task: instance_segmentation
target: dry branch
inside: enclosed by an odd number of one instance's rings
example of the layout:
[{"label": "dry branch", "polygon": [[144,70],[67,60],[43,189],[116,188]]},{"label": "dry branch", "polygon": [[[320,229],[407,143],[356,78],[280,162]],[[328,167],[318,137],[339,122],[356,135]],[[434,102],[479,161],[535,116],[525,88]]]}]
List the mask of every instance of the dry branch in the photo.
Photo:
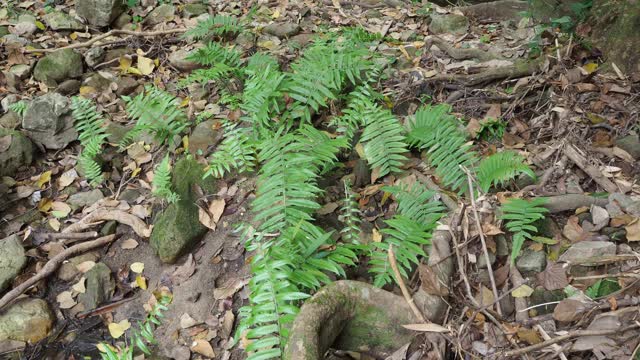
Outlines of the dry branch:
[{"label": "dry branch", "polygon": [[145,238],[150,237],[151,229],[141,219],[133,215],[120,210],[115,210],[99,209],[94,211],[79,221],[69,226],[62,231],[62,233],[76,233],[91,227],[100,222],[113,220],[130,226],[138,236]]},{"label": "dry branch", "polygon": [[181,28],[180,29],[176,29],[142,32],[144,31],[133,31],[129,30],[119,29],[112,30],[85,42],[72,44],[70,45],[58,48],[42,49],[29,49],[24,51],[24,53],[42,53],[53,52],[58,50],[67,49],[75,49],[79,48],[88,47],[100,40],[107,38],[111,36],[120,35],[127,35],[143,37],[150,37],[157,36],[180,33],[183,33],[187,31],[187,29]]},{"label": "dry branch", "polygon": [[594,205],[602,207],[607,205],[609,201],[605,198],[598,198],[591,196],[579,194],[567,194],[563,195],[553,196],[548,197],[546,202],[543,206],[549,210],[549,212],[554,213],[577,209],[577,208]]},{"label": "dry branch", "polygon": [[115,239],[115,235],[110,235],[90,241],[81,243],[68,248],[55,256],[47,262],[41,270],[36,273],[36,274],[7,293],[0,299],[0,309],[1,309],[38,282],[53,273],[61,265],[63,261],[72,256],[100,246],[105,245],[111,242]]},{"label": "dry branch", "polygon": [[420,311],[416,306],[414,301],[405,284],[403,280],[397,264],[395,256],[393,250],[393,245],[390,243],[388,251],[388,257],[391,267],[396,278],[398,284],[405,299],[410,308],[416,317],[422,324],[427,322],[424,317]]},{"label": "dry branch", "polygon": [[573,146],[573,145],[569,144],[564,147],[564,152],[568,158],[572,161],[581,169],[586,173],[599,185],[607,192],[612,193],[617,192],[618,190],[617,186],[603,175],[598,168],[590,164],[586,158]]}]

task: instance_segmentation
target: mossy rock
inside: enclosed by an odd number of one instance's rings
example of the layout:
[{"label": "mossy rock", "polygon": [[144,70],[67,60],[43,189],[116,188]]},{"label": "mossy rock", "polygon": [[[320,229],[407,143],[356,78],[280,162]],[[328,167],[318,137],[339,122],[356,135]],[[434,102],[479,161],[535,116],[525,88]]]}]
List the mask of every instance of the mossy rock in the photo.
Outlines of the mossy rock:
[{"label": "mossy rock", "polygon": [[207,228],[199,222],[198,208],[195,204],[196,199],[193,189],[194,184],[200,186],[205,193],[212,193],[215,187],[213,178],[203,179],[205,167],[192,158],[187,157],[182,159],[175,164],[172,177],[173,189],[179,196],[181,200],[168,206],[156,219],[150,239],[150,243],[162,261],[168,263],[173,263],[182,255],[191,249],[207,233]]},{"label": "mossy rock", "polygon": [[8,176],[15,175],[15,172],[20,168],[31,164],[33,160],[34,146],[30,140],[19,132],[0,128],[0,138],[7,136],[11,136],[11,143],[8,149],[0,152],[0,176]]},{"label": "mossy rock", "polygon": [[34,69],[34,75],[35,79],[49,84],[54,83],[58,83],[69,78],[75,78],[81,76],[83,72],[82,56],[72,49],[64,49],[55,51],[39,60]]}]

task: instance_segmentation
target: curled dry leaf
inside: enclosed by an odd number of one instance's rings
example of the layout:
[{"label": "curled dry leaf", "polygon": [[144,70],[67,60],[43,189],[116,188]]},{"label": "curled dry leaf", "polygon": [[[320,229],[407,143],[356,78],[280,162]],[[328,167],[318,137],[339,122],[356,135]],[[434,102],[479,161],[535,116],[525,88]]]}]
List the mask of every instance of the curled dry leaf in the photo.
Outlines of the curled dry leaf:
[{"label": "curled dry leaf", "polygon": [[87,272],[97,264],[93,261],[86,261],[76,265],[77,270],[82,273],[86,273]]},{"label": "curled dry leaf", "polygon": [[192,342],[191,348],[190,346],[191,351],[195,352],[208,358],[213,358],[215,357],[215,353],[213,350],[212,346],[206,340],[202,339],[198,339]]},{"label": "curled dry leaf", "polygon": [[194,326],[200,323],[191,317],[188,313],[184,313],[180,318],[180,327],[183,329],[189,328]]},{"label": "curled dry leaf", "polygon": [[450,330],[440,325],[432,323],[425,323],[423,324],[412,324],[402,325],[402,328],[403,327],[410,330],[422,332],[433,332],[442,333],[449,332]]},{"label": "curled dry leaf", "polygon": [[174,284],[178,284],[183,282],[189,279],[195,272],[196,264],[193,258],[193,254],[189,254],[184,264],[176,268],[176,269],[171,275],[171,279]]},{"label": "curled dry leaf", "polygon": [[244,287],[249,282],[246,280],[236,279],[232,279],[224,284],[222,287],[214,289],[214,298],[217,300],[225,299],[231,297],[238,291]]},{"label": "curled dry leaf", "polygon": [[126,250],[135,249],[140,244],[134,239],[130,238],[125,240],[120,244],[121,248]]},{"label": "curled dry leaf", "polygon": [[145,267],[144,263],[139,262],[135,262],[130,265],[130,269],[135,273],[140,274],[144,271],[144,267]]},{"label": "curled dry leaf", "polygon": [[56,296],[56,301],[58,302],[61,309],[69,309],[76,305],[77,304],[75,300],[74,300],[71,292],[69,291],[64,291],[62,292]]}]

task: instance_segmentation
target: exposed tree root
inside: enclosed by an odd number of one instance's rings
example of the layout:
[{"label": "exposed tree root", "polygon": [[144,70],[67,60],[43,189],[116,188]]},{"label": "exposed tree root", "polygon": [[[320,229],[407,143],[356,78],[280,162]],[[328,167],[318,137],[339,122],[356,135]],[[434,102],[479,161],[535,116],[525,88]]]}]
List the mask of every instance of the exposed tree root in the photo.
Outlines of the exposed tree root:
[{"label": "exposed tree root", "polygon": [[564,212],[562,211],[574,210],[580,207],[595,205],[600,206],[606,206],[609,201],[607,198],[598,198],[586,195],[578,194],[567,194],[549,197],[545,205],[544,205],[551,213]]},{"label": "exposed tree root", "polygon": [[496,54],[479,49],[473,48],[462,49],[456,48],[448,43],[447,41],[437,36],[428,36],[425,40],[425,49],[430,49],[434,45],[451,57],[457,60],[476,59],[484,61],[495,59],[501,59],[502,57]]},{"label": "exposed tree root", "polygon": [[62,233],[74,233],[82,231],[91,227],[100,222],[113,220],[130,226],[138,236],[145,238],[149,237],[151,233],[151,228],[146,225],[142,220],[134,215],[118,210],[97,209],[76,223],[69,226],[62,231]]},{"label": "exposed tree root", "polygon": [[475,74],[443,74],[422,80],[422,84],[427,84],[436,82],[459,83],[465,86],[473,86],[493,81],[511,78],[517,78],[530,75],[537,71],[539,68],[539,61],[534,60],[532,61],[517,61],[514,65],[494,68]]},{"label": "exposed tree root", "polygon": [[90,241],[81,243],[68,248],[55,256],[46,263],[36,274],[7,293],[0,299],[0,309],[1,309],[22,294],[39,281],[46,278],[56,270],[61,265],[63,261],[72,256],[109,243],[115,239],[115,235],[110,235]]}]

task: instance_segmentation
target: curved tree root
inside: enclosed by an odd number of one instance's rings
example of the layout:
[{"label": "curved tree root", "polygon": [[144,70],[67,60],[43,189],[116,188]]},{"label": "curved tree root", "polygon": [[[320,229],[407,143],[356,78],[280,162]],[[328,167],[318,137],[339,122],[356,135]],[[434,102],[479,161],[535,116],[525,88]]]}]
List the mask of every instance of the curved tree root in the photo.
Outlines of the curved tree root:
[{"label": "curved tree root", "polygon": [[540,60],[533,60],[531,61],[518,61],[513,65],[494,68],[475,74],[443,74],[422,80],[423,83],[445,82],[452,83],[459,83],[466,86],[472,86],[490,82],[492,81],[510,78],[517,78],[530,75],[539,70]]},{"label": "curved tree root", "polygon": [[486,61],[494,59],[503,59],[500,55],[495,54],[475,48],[469,48],[463,49],[456,48],[448,43],[447,41],[437,36],[433,35],[427,37],[425,40],[425,49],[430,49],[434,45],[451,57],[456,60],[477,59],[481,61]]}]

